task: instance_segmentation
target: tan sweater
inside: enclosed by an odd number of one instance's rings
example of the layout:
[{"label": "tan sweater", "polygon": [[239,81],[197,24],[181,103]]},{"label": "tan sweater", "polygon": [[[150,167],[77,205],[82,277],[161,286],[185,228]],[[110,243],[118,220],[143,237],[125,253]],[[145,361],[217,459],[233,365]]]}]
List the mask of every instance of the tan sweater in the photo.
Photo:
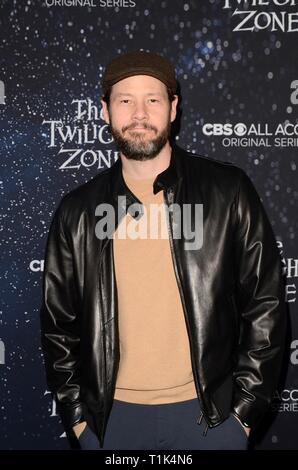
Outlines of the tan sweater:
[{"label": "tan sweater", "polygon": [[[184,316],[171,257],[165,213],[163,208],[162,215],[158,220],[159,232],[158,238],[145,238],[137,237],[137,229],[142,236],[150,236],[150,217],[143,216],[137,222],[127,213],[114,234],[114,255],[119,309],[120,363],[114,398],[123,401],[147,404],[169,403],[191,399],[197,396],[194,384],[190,356],[189,343]],[[146,210],[149,211],[149,204],[163,204],[163,191],[153,195],[153,178],[142,180],[134,180],[123,173],[126,184],[144,205]],[[130,237],[119,239],[121,233],[128,233]],[[156,224],[151,226],[158,229]],[[147,233],[145,231],[147,221]]]}]

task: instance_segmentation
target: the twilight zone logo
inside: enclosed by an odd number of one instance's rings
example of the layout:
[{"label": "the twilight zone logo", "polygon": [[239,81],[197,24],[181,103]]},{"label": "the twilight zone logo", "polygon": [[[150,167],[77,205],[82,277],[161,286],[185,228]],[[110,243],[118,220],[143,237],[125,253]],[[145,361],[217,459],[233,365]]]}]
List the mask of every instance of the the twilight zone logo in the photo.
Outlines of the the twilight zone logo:
[{"label": "the twilight zone logo", "polygon": [[[103,169],[111,167],[118,157],[118,152],[108,146],[112,145],[113,139],[108,129],[108,125],[104,122],[102,114],[102,108],[99,113],[98,105],[93,104],[93,100],[89,99],[74,99],[71,103],[73,107],[73,114],[66,123],[63,119],[51,120],[44,120],[42,123],[44,130],[42,136],[48,139],[48,147],[55,150],[59,161],[59,169],[64,170],[78,170],[82,167],[88,168],[93,167],[97,169]],[[95,148],[98,143],[103,147],[101,150]]]},{"label": "the twilight zone logo", "polygon": [[298,4],[298,0],[223,0],[223,9],[231,12],[231,15],[234,21],[232,31],[237,32],[277,31],[287,33],[298,33],[298,13],[297,8]]},{"label": "the twilight zone logo", "polygon": [[[50,395],[51,399],[48,410],[50,414],[50,417],[59,418],[59,416],[57,412],[57,408],[55,399],[53,397],[52,393],[48,390],[46,390],[44,394],[44,396]],[[64,430],[59,436],[59,438],[64,438],[66,437],[66,433]]]}]

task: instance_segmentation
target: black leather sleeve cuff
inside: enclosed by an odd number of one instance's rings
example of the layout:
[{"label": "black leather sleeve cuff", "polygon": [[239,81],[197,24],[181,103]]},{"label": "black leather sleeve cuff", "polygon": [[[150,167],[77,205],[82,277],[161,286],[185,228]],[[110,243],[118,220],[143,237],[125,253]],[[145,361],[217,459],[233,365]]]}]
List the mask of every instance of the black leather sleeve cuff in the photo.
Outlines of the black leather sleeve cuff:
[{"label": "black leather sleeve cuff", "polygon": [[257,426],[262,419],[264,415],[268,409],[269,405],[265,400],[259,399],[249,400],[238,395],[239,396],[235,397],[233,406],[232,413],[236,415],[240,420],[245,427],[253,428],[257,427]]},{"label": "black leather sleeve cuff", "polygon": [[69,404],[63,403],[59,402],[61,403],[57,403],[57,408],[62,421],[62,423],[65,429],[72,429],[73,426],[83,421],[84,421],[84,417],[83,408],[82,404],[79,402]]}]

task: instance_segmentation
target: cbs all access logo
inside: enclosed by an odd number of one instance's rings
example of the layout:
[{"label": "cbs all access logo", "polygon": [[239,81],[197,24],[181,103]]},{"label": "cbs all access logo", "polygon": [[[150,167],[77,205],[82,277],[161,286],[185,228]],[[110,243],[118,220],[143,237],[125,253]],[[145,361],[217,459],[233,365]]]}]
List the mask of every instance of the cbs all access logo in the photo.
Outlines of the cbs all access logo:
[{"label": "cbs all access logo", "polygon": [[[202,128],[203,134],[208,137],[220,137],[223,147],[276,147],[281,148],[298,147],[298,120],[292,122],[288,119],[283,122],[277,124],[259,123],[249,123],[239,122],[234,124],[230,123],[205,123]],[[293,110],[293,106],[298,105],[298,80],[293,80],[290,84],[290,101],[291,105],[287,106],[286,113],[291,114]]]},{"label": "cbs all access logo", "polygon": [[[298,388],[286,388],[282,390],[277,390],[275,391],[271,405],[271,409],[274,411],[283,412],[298,412]],[[298,366],[298,339],[292,339],[290,347],[289,361],[292,366]]]},{"label": "cbs all access logo", "polygon": [[222,138],[221,142],[224,147],[294,147],[298,147],[298,123],[293,123],[287,120],[274,126],[270,125],[267,123],[250,123],[250,124],[239,122],[234,124],[228,123],[205,123],[202,128],[202,131],[205,136],[211,137],[218,137]]},{"label": "cbs all access logo", "polygon": [[4,105],[5,103],[5,86],[3,81],[1,79],[0,81],[0,106],[1,104]]},{"label": "cbs all access logo", "polygon": [[294,388],[284,389],[281,391],[277,391],[275,392],[271,406],[272,411],[276,411],[280,413],[285,412],[298,412],[298,389]]}]

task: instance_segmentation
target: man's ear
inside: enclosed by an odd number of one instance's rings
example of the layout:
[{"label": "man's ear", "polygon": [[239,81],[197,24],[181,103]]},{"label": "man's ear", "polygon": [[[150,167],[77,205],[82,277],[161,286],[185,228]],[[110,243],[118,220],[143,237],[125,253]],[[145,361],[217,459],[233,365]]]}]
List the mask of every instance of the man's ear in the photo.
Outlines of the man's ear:
[{"label": "man's ear", "polygon": [[178,95],[174,95],[174,99],[171,103],[171,122],[173,122],[175,120],[177,112],[178,99]]},{"label": "man's ear", "polygon": [[103,100],[101,98],[101,102],[103,114],[104,119],[107,124],[110,124],[110,119],[107,103]]}]

